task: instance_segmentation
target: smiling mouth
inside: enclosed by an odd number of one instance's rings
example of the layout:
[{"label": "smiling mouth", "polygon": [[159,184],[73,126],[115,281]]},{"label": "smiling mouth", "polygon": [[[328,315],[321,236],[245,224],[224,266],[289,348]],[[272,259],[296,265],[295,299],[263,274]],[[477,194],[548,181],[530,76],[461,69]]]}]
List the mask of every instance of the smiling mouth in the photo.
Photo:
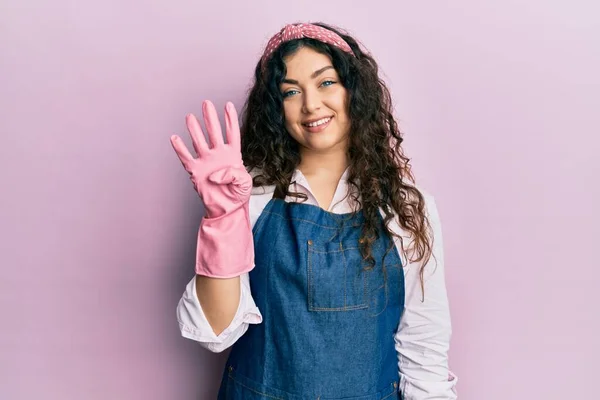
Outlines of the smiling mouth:
[{"label": "smiling mouth", "polygon": [[302,124],[303,127],[306,132],[313,134],[321,133],[323,131],[327,129],[327,128],[330,124],[333,118],[333,116],[329,117],[323,118],[317,121],[312,122],[308,124]]},{"label": "smiling mouth", "polygon": [[333,117],[326,117],[314,122],[302,124],[304,126],[310,128],[314,128],[328,123]]}]

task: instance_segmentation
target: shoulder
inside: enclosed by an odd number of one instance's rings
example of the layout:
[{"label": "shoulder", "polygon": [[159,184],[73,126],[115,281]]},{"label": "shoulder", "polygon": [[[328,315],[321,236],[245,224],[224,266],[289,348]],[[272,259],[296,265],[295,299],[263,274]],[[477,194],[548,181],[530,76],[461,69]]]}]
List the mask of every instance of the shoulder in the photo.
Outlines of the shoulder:
[{"label": "shoulder", "polygon": [[435,235],[438,228],[440,224],[440,219],[436,199],[433,194],[420,186],[416,186],[416,187],[422,195],[424,199],[425,211],[427,217],[431,226],[434,231],[433,234]]},{"label": "shoulder", "polygon": [[[432,230],[431,234],[435,236],[440,227],[439,215],[437,209],[436,200],[433,194],[428,190],[422,186],[411,182],[409,185],[417,190],[421,195],[423,197],[425,214],[431,226]],[[399,238],[395,238],[396,244],[406,257],[408,252],[414,250],[414,238],[413,233],[403,228],[400,224],[397,213],[393,210],[394,216],[389,222],[388,226],[392,232],[402,238],[401,242]],[[410,191],[408,193],[408,201],[413,202],[418,201],[417,196],[414,192]],[[383,216],[383,212],[381,209],[380,211]]]},{"label": "shoulder", "polygon": [[[264,186],[253,187],[252,189],[251,196],[259,196],[271,193],[273,193],[275,189],[275,185],[266,185]],[[247,168],[248,172],[253,179],[261,174],[261,170],[257,168],[255,168],[251,170]]]},{"label": "shoulder", "polygon": [[[265,207],[272,197],[275,189],[275,185],[269,185],[265,186],[261,186],[252,188],[251,196],[249,202],[249,210],[251,226],[254,227],[254,225],[263,211]],[[248,171],[252,178],[260,174],[260,170],[256,169]]]},{"label": "shoulder", "polygon": [[[426,215],[429,219],[438,219],[436,200],[433,194],[426,188],[419,184],[411,183],[408,184],[415,189],[420,193],[423,198],[424,203],[424,207]],[[417,199],[415,195],[409,192],[409,200],[412,202],[416,201]]]},{"label": "shoulder", "polygon": [[[424,204],[425,213],[428,218],[437,218],[437,211],[436,200],[433,194],[426,188],[419,184],[416,184],[412,182],[405,183],[405,184],[415,189],[422,196]],[[406,193],[408,202],[413,204],[418,201],[417,193],[409,189]],[[394,211],[395,220],[398,216]]]},{"label": "shoulder", "polygon": [[433,194],[421,186],[417,185],[416,187],[422,195],[424,200],[426,214],[429,219],[431,224],[437,223],[439,219],[437,208],[436,199]]}]

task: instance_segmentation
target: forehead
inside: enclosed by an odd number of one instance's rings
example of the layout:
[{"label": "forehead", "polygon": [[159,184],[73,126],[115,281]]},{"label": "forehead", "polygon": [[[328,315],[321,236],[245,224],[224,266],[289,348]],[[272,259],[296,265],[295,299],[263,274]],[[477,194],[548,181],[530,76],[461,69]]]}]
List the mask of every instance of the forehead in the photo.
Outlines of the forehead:
[{"label": "forehead", "polygon": [[[307,78],[315,71],[332,64],[331,59],[326,55],[318,52],[308,47],[302,47],[297,51],[284,59],[286,66],[287,73],[286,74],[286,78]],[[334,72],[334,68],[329,71]]]}]

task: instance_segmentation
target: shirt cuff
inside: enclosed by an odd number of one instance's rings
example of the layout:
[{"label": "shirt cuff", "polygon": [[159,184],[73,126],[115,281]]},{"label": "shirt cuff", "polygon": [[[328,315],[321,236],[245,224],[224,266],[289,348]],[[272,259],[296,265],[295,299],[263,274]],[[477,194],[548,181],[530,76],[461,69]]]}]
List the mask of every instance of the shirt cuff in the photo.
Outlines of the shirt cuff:
[{"label": "shirt cuff", "polygon": [[218,335],[216,335],[206,318],[196,294],[196,279],[195,275],[187,285],[185,291],[177,306],[177,316],[181,333],[183,337],[199,342],[204,347],[213,352],[221,352],[231,346],[245,333],[248,328],[249,324],[257,324],[262,322],[262,316],[251,295],[247,273],[240,277],[240,301],[235,315],[229,326]]},{"label": "shirt cuff", "polygon": [[445,381],[438,381],[434,382],[430,381],[426,381],[410,378],[403,375],[401,376],[400,389],[403,395],[403,400],[456,400],[457,396],[456,385],[458,381],[458,377],[450,371],[448,371],[448,379]]}]

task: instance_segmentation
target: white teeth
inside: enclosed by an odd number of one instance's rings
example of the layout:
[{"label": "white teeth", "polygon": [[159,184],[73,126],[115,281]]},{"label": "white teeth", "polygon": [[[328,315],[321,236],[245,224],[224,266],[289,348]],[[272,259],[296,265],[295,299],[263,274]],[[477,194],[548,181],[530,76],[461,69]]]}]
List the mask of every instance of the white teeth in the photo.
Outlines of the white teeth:
[{"label": "white teeth", "polygon": [[330,116],[329,118],[325,118],[308,124],[305,125],[309,127],[314,127],[327,123],[331,118]]}]

